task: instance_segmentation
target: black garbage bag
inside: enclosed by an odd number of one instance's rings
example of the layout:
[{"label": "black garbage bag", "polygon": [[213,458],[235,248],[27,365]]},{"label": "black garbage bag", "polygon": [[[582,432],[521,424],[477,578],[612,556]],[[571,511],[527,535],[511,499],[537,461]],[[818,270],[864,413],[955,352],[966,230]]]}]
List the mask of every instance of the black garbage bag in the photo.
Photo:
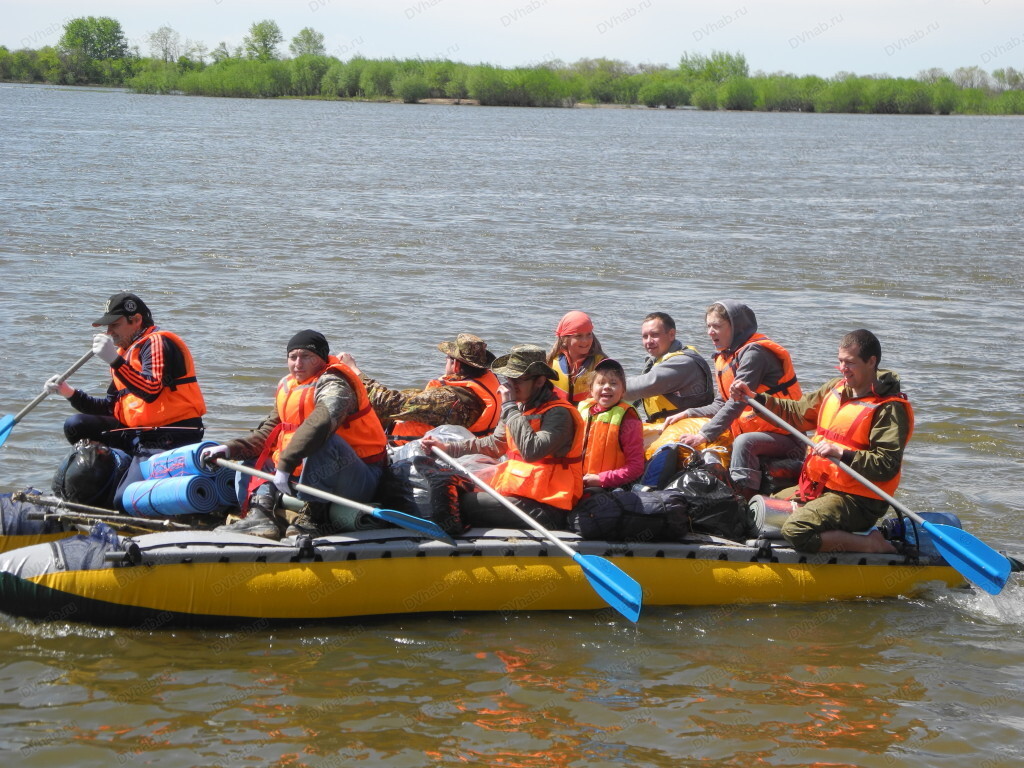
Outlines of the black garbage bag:
[{"label": "black garbage bag", "polygon": [[93,441],[82,440],[73,445],[57,469],[53,477],[52,489],[55,495],[68,501],[114,510],[114,494],[131,463],[131,457],[122,451]]},{"label": "black garbage bag", "polygon": [[696,463],[681,472],[667,484],[667,489],[679,491],[685,499],[692,531],[741,542],[756,535],[756,527],[747,502],[739,496],[724,482],[700,463]]},{"label": "black garbage bag", "polygon": [[639,492],[618,489],[610,491],[589,490],[568,515],[569,529],[586,539],[597,540],[638,542],[675,541],[682,540],[690,530],[687,499],[681,492],[659,490]]},{"label": "black garbage bag", "polygon": [[418,455],[392,463],[384,475],[380,493],[380,506],[394,509],[432,521],[450,535],[459,535],[467,528],[462,522],[459,505],[459,494],[471,490],[472,482],[456,470],[441,465],[431,456]]}]

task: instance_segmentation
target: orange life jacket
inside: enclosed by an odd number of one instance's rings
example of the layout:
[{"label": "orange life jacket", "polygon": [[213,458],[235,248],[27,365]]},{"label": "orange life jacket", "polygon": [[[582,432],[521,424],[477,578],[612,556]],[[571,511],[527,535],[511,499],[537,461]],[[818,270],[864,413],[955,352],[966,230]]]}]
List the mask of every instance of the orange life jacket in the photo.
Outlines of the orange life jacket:
[{"label": "orange life jacket", "polygon": [[141,370],[141,347],[148,338],[153,345],[161,345],[163,337],[172,342],[180,351],[185,364],[185,374],[175,379],[165,379],[161,391],[153,402],[147,402],[129,390],[117,369],[111,369],[111,375],[117,391],[117,397],[114,407],[114,417],[128,427],[156,427],[169,425],[188,419],[198,418],[206,413],[206,406],[196,377],[193,359],[183,340],[178,335],[153,327],[120,353],[126,364],[136,370]]},{"label": "orange life jacket", "polygon": [[[492,433],[500,417],[500,404],[497,392],[500,383],[492,372],[488,371],[476,379],[444,380],[432,380],[427,384],[426,389],[448,386],[464,387],[469,389],[484,403],[484,408],[479,418],[467,428],[475,437],[484,437]],[[389,436],[390,442],[395,445],[401,445],[421,437],[435,427],[424,422],[410,421],[396,421]]]},{"label": "orange life jacket", "polygon": [[[789,352],[778,343],[759,333],[755,333],[742,345],[730,353],[720,353],[715,356],[715,370],[720,394],[723,399],[729,399],[729,391],[740,363],[740,351],[752,343],[756,343],[774,354],[782,364],[783,371],[780,380],[773,384],[763,381],[756,387],[756,392],[771,395],[783,399],[798,400],[802,394]],[[772,432],[788,434],[786,430],[771,423],[760,416],[748,405],[731,424],[730,429],[734,437],[747,432]]]},{"label": "orange life jacket", "polygon": [[[295,432],[315,408],[315,387],[320,377],[329,372],[341,375],[357,395],[357,409],[348,415],[337,427],[336,434],[343,438],[363,461],[370,463],[382,460],[386,455],[386,439],[383,428],[370,403],[366,390],[359,377],[336,357],[332,355],[328,360],[329,364],[320,374],[300,383],[290,374],[284,377],[278,385],[276,404],[280,422],[271,456],[275,466],[281,453],[290,442]],[[301,464],[295,471],[300,472]]]},{"label": "orange life jacket", "polygon": [[493,488],[500,494],[527,498],[568,511],[580,500],[583,490],[582,451],[585,434],[582,418],[576,408],[562,400],[554,399],[524,413],[534,431],[539,431],[543,414],[553,408],[567,408],[573,416],[574,432],[571,447],[564,457],[549,456],[530,462],[523,460],[511,434],[507,433],[508,444],[507,461],[499,464],[492,481]]},{"label": "orange life jacket", "polygon": [[621,468],[626,464],[626,457],[620,443],[620,427],[630,410],[639,418],[634,407],[624,401],[604,411],[594,414],[591,409],[595,401],[590,398],[579,404],[579,411],[585,425],[585,435],[583,451],[583,475],[596,474]]},{"label": "orange life jacket", "polygon": [[[914,418],[912,408],[905,394],[886,396],[869,395],[863,398],[848,399],[844,402],[841,395],[843,384],[839,384],[828,393],[820,407],[816,432],[812,439],[814,443],[826,439],[854,451],[870,448],[870,433],[876,409],[884,403],[897,402],[906,407],[910,421],[912,435]],[[808,450],[799,478],[799,494],[802,499],[809,500],[821,495],[826,489],[839,492],[874,498],[881,498],[852,477],[827,458],[818,456]],[[893,495],[899,483],[901,472],[887,480],[872,480],[875,484],[889,495]]]}]

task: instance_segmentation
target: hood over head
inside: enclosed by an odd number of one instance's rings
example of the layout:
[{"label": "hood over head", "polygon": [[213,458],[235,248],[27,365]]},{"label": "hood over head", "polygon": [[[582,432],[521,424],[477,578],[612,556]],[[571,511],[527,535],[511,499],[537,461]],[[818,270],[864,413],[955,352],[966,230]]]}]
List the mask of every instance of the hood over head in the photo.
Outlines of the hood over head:
[{"label": "hood over head", "polygon": [[724,306],[727,310],[732,327],[732,340],[725,352],[733,352],[757,332],[758,326],[755,314],[748,306],[736,300],[730,299],[724,299],[714,302]]}]

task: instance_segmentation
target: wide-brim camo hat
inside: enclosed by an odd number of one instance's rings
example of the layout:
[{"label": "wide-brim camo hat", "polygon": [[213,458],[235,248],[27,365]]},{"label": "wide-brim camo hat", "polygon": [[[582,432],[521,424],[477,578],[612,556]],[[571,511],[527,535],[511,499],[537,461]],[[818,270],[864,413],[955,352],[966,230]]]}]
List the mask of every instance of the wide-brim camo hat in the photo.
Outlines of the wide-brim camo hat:
[{"label": "wide-brim camo hat", "polygon": [[455,341],[445,341],[437,345],[438,350],[447,356],[471,366],[484,369],[488,368],[495,360],[495,355],[486,349],[486,342],[474,335],[464,333],[458,335]]},{"label": "wide-brim camo hat", "polygon": [[513,379],[522,377],[542,375],[549,379],[557,379],[557,374],[546,362],[547,352],[540,346],[529,344],[514,345],[509,353],[498,358],[491,364],[490,369],[493,373]]}]

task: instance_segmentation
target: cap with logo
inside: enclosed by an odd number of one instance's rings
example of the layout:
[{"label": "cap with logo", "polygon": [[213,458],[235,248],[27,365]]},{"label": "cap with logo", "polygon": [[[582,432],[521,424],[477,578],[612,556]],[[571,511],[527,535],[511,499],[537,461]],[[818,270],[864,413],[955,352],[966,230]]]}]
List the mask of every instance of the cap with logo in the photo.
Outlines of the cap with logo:
[{"label": "cap with logo", "polygon": [[99,326],[110,325],[122,317],[127,317],[140,313],[146,321],[151,321],[151,314],[145,303],[136,295],[132,293],[117,293],[109,298],[104,308],[104,315],[92,323],[93,326]]}]

